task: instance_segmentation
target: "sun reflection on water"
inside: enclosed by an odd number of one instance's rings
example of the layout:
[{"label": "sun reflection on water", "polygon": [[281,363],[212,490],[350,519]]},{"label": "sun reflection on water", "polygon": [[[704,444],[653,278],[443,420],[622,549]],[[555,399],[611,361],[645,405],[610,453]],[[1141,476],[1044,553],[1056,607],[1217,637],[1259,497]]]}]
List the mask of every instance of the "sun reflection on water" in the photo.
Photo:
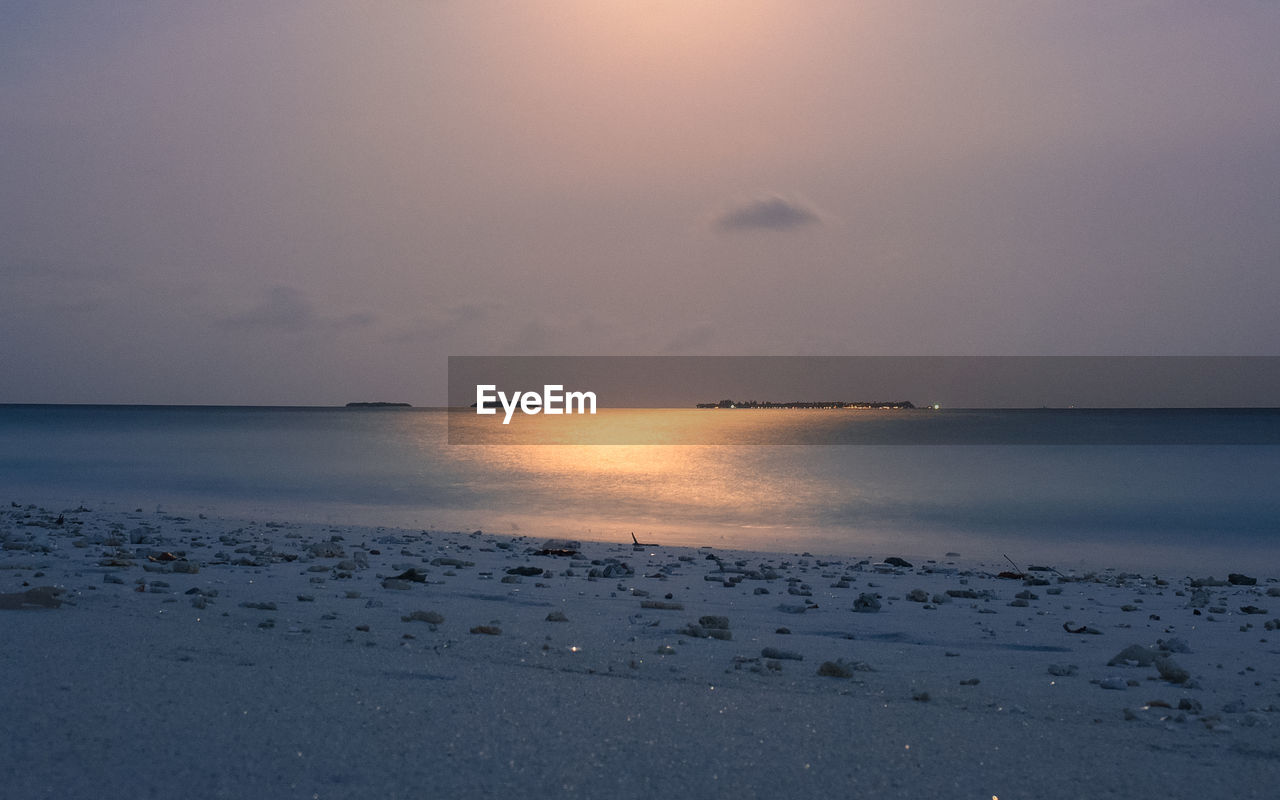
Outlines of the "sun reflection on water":
[{"label": "sun reflection on water", "polygon": [[[450,424],[489,425],[504,444],[448,446],[448,454],[459,475],[475,475],[502,482],[521,510],[613,521],[625,536],[633,527],[641,533],[673,523],[727,526],[743,532],[741,539],[764,539],[772,529],[788,527],[820,505],[831,502],[830,486],[820,481],[796,482],[785,459],[773,459],[771,467],[763,468],[758,445],[679,444],[705,438],[707,425],[765,430],[757,414],[717,414],[713,412],[634,409],[608,410],[586,425],[561,417],[523,417],[503,427],[500,417],[482,417],[472,414],[450,420]],[[422,435],[420,446],[431,447],[431,437]],[[809,448],[787,448],[793,456]],[[653,444],[615,444],[643,440]]]}]

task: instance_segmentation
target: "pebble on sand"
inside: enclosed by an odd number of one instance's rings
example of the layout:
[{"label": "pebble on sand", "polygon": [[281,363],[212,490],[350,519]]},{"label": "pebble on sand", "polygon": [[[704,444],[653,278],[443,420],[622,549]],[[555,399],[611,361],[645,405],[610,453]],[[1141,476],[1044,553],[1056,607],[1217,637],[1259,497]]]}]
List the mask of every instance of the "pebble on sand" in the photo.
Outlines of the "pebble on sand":
[{"label": "pebble on sand", "polygon": [[804,660],[804,656],[799,653],[772,647],[764,647],[761,652],[761,656],[766,659],[787,660],[795,660],[799,661]]},{"label": "pebble on sand", "polygon": [[415,610],[409,614],[401,617],[401,620],[405,622],[419,621],[434,625],[443,623],[445,620],[444,616],[438,612],[434,611]]}]

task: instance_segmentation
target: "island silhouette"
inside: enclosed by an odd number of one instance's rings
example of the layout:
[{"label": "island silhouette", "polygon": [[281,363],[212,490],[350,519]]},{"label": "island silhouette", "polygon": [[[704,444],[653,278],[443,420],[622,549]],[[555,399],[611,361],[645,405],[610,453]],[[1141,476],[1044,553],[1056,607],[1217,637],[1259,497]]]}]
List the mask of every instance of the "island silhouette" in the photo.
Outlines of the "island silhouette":
[{"label": "island silhouette", "polygon": [[759,409],[763,408],[794,409],[913,409],[917,407],[911,401],[801,401],[777,402],[771,401],[735,401],[730,398],[714,403],[699,403],[695,407],[705,409]]}]

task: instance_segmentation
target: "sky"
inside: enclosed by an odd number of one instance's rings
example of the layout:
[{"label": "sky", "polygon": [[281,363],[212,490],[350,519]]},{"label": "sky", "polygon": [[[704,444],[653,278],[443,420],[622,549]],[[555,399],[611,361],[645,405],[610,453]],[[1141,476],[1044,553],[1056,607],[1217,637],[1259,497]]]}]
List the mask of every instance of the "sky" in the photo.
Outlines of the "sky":
[{"label": "sky", "polygon": [[0,5],[0,376],[0,402],[322,404],[361,400],[443,403],[449,355],[1278,355],[1280,313],[1280,3],[1258,0],[1223,2],[923,2],[576,0],[549,2],[110,2],[10,0]]}]

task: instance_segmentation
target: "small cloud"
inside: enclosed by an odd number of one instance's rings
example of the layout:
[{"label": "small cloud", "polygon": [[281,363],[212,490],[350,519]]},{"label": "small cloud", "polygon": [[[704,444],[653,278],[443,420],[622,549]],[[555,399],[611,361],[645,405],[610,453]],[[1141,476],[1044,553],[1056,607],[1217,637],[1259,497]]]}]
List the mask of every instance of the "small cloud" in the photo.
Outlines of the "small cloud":
[{"label": "small cloud", "polygon": [[475,340],[481,331],[492,326],[495,320],[500,320],[505,310],[504,304],[496,301],[472,301],[456,303],[427,312],[408,322],[403,328],[388,335],[388,340],[399,342],[435,342],[440,340],[467,339]]},{"label": "small cloud", "polygon": [[522,355],[544,355],[573,353],[583,355],[608,351],[612,333],[611,326],[607,325],[590,308],[562,314],[554,314],[549,312],[537,313],[521,322],[512,329],[512,334],[502,346],[502,351]]},{"label": "small cloud", "polygon": [[309,299],[298,289],[285,286],[278,286],[270,289],[262,301],[244,311],[222,317],[215,323],[221,328],[251,328],[296,331],[334,330],[343,328],[368,326],[376,320],[371,312],[358,312],[342,316],[328,316],[320,314]]},{"label": "small cloud", "polygon": [[0,277],[6,279],[43,281],[49,284],[82,284],[110,282],[126,275],[128,271],[117,266],[101,263],[89,264],[66,262],[57,262],[37,259],[7,261],[0,263]]},{"label": "small cloud", "polygon": [[289,287],[277,286],[269,290],[266,298],[256,305],[244,311],[224,317],[219,322],[225,327],[249,327],[291,329],[299,329],[308,327],[316,320],[316,314],[310,302],[297,290]]},{"label": "small cloud", "polygon": [[823,218],[812,205],[795,197],[786,197],[776,194],[766,194],[736,203],[719,214],[714,221],[714,226],[721,231],[758,230],[789,230],[820,223]]},{"label": "small cloud", "polygon": [[715,328],[710,322],[699,322],[678,332],[668,340],[663,352],[669,355],[686,354],[699,351],[707,347],[715,337]]}]

